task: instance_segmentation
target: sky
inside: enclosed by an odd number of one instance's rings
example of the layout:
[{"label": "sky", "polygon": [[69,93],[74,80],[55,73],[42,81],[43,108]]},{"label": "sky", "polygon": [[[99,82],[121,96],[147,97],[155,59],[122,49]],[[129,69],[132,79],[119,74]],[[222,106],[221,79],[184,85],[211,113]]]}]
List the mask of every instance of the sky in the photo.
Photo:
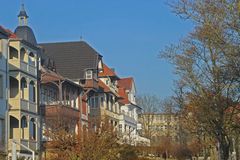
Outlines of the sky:
[{"label": "sky", "polygon": [[[120,77],[134,77],[138,95],[144,94],[155,95],[164,98],[173,95],[173,80],[177,78],[173,73],[173,66],[158,57],[159,53],[168,45],[172,44],[176,44],[192,30],[193,26],[191,22],[181,19],[171,11],[171,8],[166,4],[167,0],[24,0],[25,8],[29,17],[29,25],[34,31],[38,43],[72,41],[79,41],[81,38],[92,46],[98,52],[103,56],[104,63],[115,70]],[[17,16],[20,9],[21,0],[1,0],[1,4],[0,17],[0,24],[6,28],[14,30],[18,24]]]}]

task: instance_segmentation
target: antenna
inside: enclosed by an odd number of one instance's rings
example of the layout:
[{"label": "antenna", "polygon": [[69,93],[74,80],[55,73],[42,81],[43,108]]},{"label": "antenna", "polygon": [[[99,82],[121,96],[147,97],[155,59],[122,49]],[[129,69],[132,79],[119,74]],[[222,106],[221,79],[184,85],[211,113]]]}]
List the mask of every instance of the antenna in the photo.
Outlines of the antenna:
[{"label": "antenna", "polygon": [[83,36],[81,34],[80,39],[80,41],[83,41]]}]

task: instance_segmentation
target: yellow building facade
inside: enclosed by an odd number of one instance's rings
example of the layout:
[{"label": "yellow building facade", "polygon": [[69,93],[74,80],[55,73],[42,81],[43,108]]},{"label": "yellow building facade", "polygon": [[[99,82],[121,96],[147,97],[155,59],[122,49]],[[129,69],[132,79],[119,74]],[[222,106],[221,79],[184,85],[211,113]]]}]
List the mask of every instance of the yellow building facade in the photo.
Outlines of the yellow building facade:
[{"label": "yellow building facade", "polygon": [[[8,147],[10,152],[12,148],[12,141],[13,139],[19,143],[24,145],[35,151],[39,150],[40,134],[40,124],[39,122],[40,118],[38,112],[38,69],[37,71],[38,66],[37,61],[38,63],[37,49],[28,45],[22,41],[17,39],[11,39],[9,43],[9,89],[9,120]],[[23,152],[27,151],[21,147],[17,144],[17,151],[25,153]]]},{"label": "yellow building facade", "polygon": [[8,155],[11,156],[12,152],[16,150],[16,152],[19,157],[32,158],[32,151],[34,151],[36,156],[40,151],[41,127],[40,123],[39,104],[39,61],[40,63],[39,53],[40,49],[37,47],[37,43],[35,37],[31,28],[27,26],[27,21],[28,17],[24,9],[24,5],[22,8],[18,16],[19,20],[19,25],[16,29],[14,33],[12,33],[9,39],[8,48],[8,72],[9,80],[8,105],[8,109],[7,136],[8,143],[7,144],[8,151]]}]

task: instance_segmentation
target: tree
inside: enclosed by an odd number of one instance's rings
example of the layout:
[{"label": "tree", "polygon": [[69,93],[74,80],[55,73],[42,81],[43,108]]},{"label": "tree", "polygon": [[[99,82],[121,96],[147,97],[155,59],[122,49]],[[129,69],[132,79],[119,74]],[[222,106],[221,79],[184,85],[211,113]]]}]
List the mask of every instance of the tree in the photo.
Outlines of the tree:
[{"label": "tree", "polygon": [[[179,77],[180,81],[183,85],[182,91],[184,92],[184,105],[181,106],[189,117],[188,121],[193,120],[194,127],[210,137],[215,139],[219,144],[220,158],[222,160],[227,160],[229,157],[229,152],[232,141],[231,133],[240,129],[233,121],[234,114],[236,111],[236,107],[239,102],[240,96],[240,42],[240,15],[239,0],[178,0],[174,1],[171,1],[170,6],[173,8],[174,12],[183,18],[189,19],[194,23],[195,27],[194,31],[192,32],[177,45],[169,45],[160,55],[165,58],[175,65],[175,72]],[[227,109],[231,107],[231,112]]]},{"label": "tree", "polygon": [[76,134],[72,132],[68,129],[66,129],[66,122],[71,122],[65,120],[64,122],[52,120],[48,126],[51,124],[51,128],[49,126],[44,135],[47,136],[49,141],[46,144],[46,151],[48,154],[45,159],[54,160],[111,160],[118,160],[122,153],[126,153],[127,148],[119,143],[119,139],[116,132],[114,131],[113,127],[109,122],[109,120],[105,119],[99,128],[95,130],[91,129],[82,131],[81,134]]},{"label": "tree", "polygon": [[143,136],[144,136],[150,139],[152,138],[152,136],[156,131],[155,129],[151,127],[153,123],[154,118],[154,114],[160,111],[161,109],[161,103],[160,98],[156,97],[158,96],[150,95],[142,95],[137,97],[137,104],[141,107],[142,107],[143,112],[139,117],[140,121],[142,124],[143,132]]}]

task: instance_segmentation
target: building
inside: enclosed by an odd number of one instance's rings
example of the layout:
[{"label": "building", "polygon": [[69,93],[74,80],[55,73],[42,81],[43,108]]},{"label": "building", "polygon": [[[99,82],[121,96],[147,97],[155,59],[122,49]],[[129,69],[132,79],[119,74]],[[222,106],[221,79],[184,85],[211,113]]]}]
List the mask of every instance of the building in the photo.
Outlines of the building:
[{"label": "building", "polygon": [[142,134],[150,139],[152,145],[159,144],[162,140],[167,138],[174,142],[177,142],[179,138],[179,124],[178,117],[176,114],[158,113],[143,113],[139,115],[139,120],[142,125]]},{"label": "building", "polygon": [[23,4],[18,16],[19,20],[19,24],[15,30],[15,32],[10,34],[9,43],[8,68],[9,78],[9,86],[8,109],[8,122],[7,126],[8,130],[7,136],[8,142],[8,151],[10,156],[13,148],[13,140],[17,144],[16,147],[17,152],[20,156],[31,157],[32,153],[29,149],[39,153],[40,145],[40,131],[41,133],[40,124],[40,120],[38,104],[39,94],[38,96],[39,86],[39,76],[38,72],[39,68],[39,50],[35,36],[32,30],[28,25],[28,16],[25,10]]},{"label": "building", "polygon": [[115,130],[118,130],[119,126],[120,107],[118,103],[118,99],[121,97],[118,94],[117,81],[119,78],[113,70],[109,68],[106,64],[103,64],[103,69],[98,75],[98,85],[99,87],[97,92],[89,99],[88,103],[90,107],[90,114],[92,124],[92,128],[95,128],[100,126],[101,122],[105,121],[106,120],[113,126]]},{"label": "building", "polygon": [[44,154],[43,154],[42,158],[47,159],[48,152],[52,148],[45,148],[46,144],[50,144],[52,139],[51,138],[59,134],[59,131],[65,130],[67,134],[68,133],[75,135],[80,134],[81,118],[81,109],[82,105],[81,100],[81,96],[83,89],[79,84],[77,84],[70,80],[65,78],[56,72],[56,68],[53,64],[54,61],[50,59],[42,53],[41,64],[41,74],[40,99],[40,103],[42,122],[41,120],[42,128],[42,147],[41,149]]},{"label": "building", "polygon": [[128,77],[130,78],[122,78],[118,80],[118,91],[119,95],[123,98],[118,101],[118,102],[120,106],[120,111],[121,115],[119,117],[119,130],[125,140],[130,141],[131,144],[136,144],[139,138],[138,129],[138,114],[142,113],[141,112],[141,108],[136,104],[136,98],[135,100],[136,94],[136,88],[134,80],[132,77]]},{"label": "building", "polygon": [[101,69],[102,71],[102,56],[97,52],[89,45],[83,41],[77,42],[68,42],[50,43],[40,44],[43,49],[45,54],[52,59],[54,59],[55,65],[58,73],[77,84],[83,86],[84,91],[81,95],[82,100],[81,115],[81,122],[82,128],[87,128],[89,122],[88,115],[90,111],[89,100],[90,98],[95,96],[98,90],[98,74]]},{"label": "building", "polygon": [[4,28],[0,27],[0,107],[1,105],[0,112],[0,152],[6,152],[7,144],[7,119],[8,119],[7,115],[8,103],[7,99],[8,95],[8,89],[7,91],[8,85],[8,67],[7,63],[8,57],[8,40],[9,34]]}]

